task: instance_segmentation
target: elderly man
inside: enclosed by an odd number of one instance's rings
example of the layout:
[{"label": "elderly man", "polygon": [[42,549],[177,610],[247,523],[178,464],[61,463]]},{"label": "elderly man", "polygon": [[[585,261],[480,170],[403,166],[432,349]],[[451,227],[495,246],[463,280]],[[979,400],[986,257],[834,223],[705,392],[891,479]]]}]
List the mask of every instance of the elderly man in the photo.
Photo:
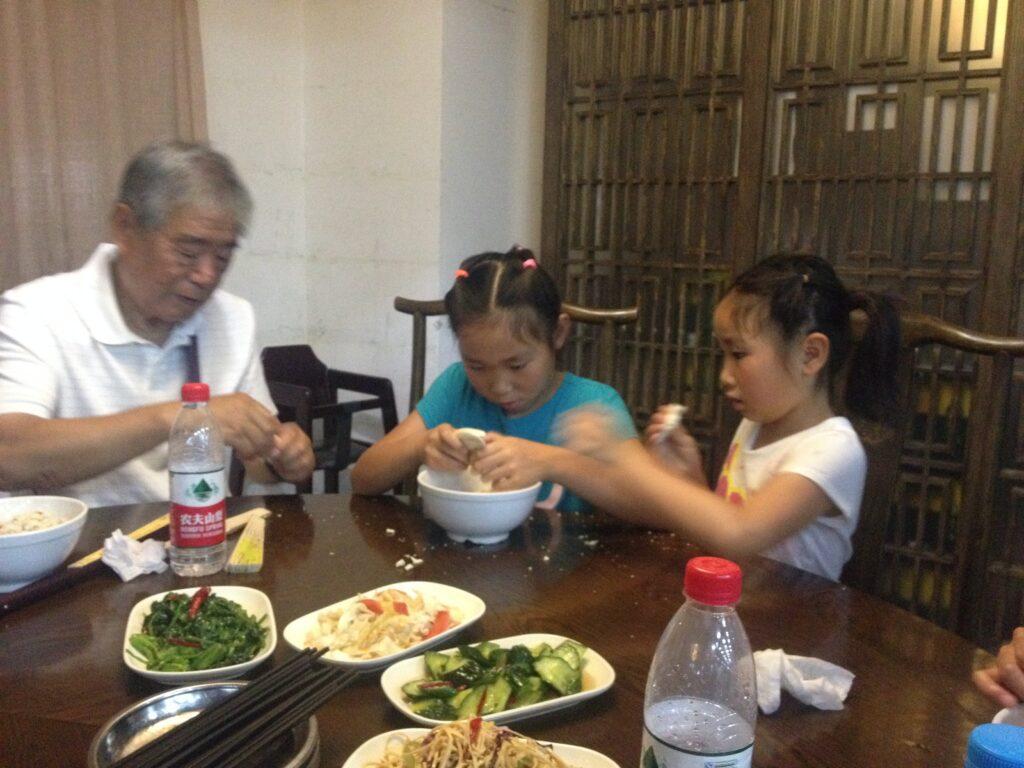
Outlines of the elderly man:
[{"label": "elderly man", "polygon": [[295,423],[281,423],[276,417],[256,354],[254,313],[247,301],[217,289],[251,214],[251,199],[226,157],[204,146],[169,141],[146,148],[129,163],[112,216],[113,244],[101,244],[80,270],[33,280],[0,296],[0,490],[61,493],[97,506],[167,499],[167,435],[179,407],[180,386],[187,380],[203,380],[211,386],[210,407],[228,443],[245,463],[248,477],[259,482],[304,481],[312,472],[314,461],[310,440]]}]

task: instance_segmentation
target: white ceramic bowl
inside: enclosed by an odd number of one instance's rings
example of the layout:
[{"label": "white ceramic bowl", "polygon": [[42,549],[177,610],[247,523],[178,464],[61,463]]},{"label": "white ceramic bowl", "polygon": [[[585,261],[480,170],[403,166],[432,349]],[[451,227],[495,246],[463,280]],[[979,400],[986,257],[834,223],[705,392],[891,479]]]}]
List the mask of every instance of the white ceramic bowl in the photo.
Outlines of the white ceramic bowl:
[{"label": "white ceramic bowl", "polygon": [[[170,592],[164,592],[147,597],[135,604],[130,612],[125,631],[122,654],[125,665],[134,672],[162,684],[177,686],[212,680],[227,680],[246,673],[267,659],[274,653],[277,643],[277,630],[271,601],[265,593],[252,588],[241,586],[211,586],[211,593],[237,603],[252,616],[256,618],[266,615],[264,625],[268,628],[263,648],[252,659],[241,663],[202,670],[177,672],[150,670],[145,664],[129,653],[131,636],[142,631],[144,617],[151,612],[150,606],[164,598]],[[200,587],[170,590],[191,597]]]},{"label": "white ceramic bowl", "polygon": [[84,502],[73,498],[53,496],[17,496],[0,499],[0,523],[23,514],[39,510],[63,521],[59,524],[42,530],[0,535],[0,592],[12,591],[45,575],[59,566],[68,556],[75,547],[86,519],[88,507]]},{"label": "white ceramic bowl", "polygon": [[532,511],[541,486],[540,482],[522,489],[486,493],[457,490],[451,486],[457,482],[458,474],[436,473],[424,467],[417,476],[425,515],[444,528],[450,538],[458,542],[469,541],[480,544],[493,544],[504,540],[512,530],[522,524]]}]

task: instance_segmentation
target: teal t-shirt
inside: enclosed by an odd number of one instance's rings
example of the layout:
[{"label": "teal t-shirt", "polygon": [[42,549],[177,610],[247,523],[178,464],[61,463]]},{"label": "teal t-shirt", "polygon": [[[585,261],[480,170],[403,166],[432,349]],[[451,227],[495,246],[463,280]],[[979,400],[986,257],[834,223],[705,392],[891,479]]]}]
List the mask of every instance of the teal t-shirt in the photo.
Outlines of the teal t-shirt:
[{"label": "teal t-shirt", "polygon": [[[501,408],[482,397],[473,388],[461,363],[453,363],[437,378],[417,406],[417,410],[429,430],[445,422],[456,428],[471,427],[550,445],[559,444],[553,433],[557,418],[560,414],[585,404],[602,406],[614,415],[617,429],[624,438],[635,437],[637,433],[630,414],[624,402],[613,387],[565,372],[561,385],[547,402],[531,413],[521,416],[508,416]],[[564,511],[583,511],[590,508],[586,502],[567,489],[557,507]],[[550,493],[551,483],[544,483],[538,499],[543,500]]]}]

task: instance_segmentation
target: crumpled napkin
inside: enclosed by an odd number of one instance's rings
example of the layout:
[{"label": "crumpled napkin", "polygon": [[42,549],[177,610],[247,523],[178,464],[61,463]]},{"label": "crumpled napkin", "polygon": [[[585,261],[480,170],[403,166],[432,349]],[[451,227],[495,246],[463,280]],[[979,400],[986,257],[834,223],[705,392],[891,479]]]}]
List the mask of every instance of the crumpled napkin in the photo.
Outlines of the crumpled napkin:
[{"label": "crumpled napkin", "polygon": [[817,658],[785,654],[781,649],[766,649],[753,653],[756,672],[758,705],[766,715],[776,711],[780,704],[781,690],[785,689],[799,700],[822,710],[840,710],[854,680],[854,674],[844,668]]},{"label": "crumpled napkin", "polygon": [[125,582],[145,573],[161,573],[168,568],[164,543],[151,539],[139,542],[123,534],[118,528],[104,541],[102,561],[112,568]]}]

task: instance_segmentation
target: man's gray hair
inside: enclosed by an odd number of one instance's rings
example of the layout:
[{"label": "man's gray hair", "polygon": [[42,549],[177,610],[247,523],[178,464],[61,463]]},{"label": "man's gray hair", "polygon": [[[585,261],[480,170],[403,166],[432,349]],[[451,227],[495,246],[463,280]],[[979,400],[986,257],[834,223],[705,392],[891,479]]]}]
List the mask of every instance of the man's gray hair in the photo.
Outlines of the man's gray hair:
[{"label": "man's gray hair", "polygon": [[249,223],[253,206],[251,197],[227,157],[205,145],[178,141],[165,141],[150,145],[137,154],[130,162],[122,178],[118,199],[131,209],[139,226],[148,232],[160,229],[175,212],[183,207],[217,209],[233,216],[239,234],[244,234]]}]

